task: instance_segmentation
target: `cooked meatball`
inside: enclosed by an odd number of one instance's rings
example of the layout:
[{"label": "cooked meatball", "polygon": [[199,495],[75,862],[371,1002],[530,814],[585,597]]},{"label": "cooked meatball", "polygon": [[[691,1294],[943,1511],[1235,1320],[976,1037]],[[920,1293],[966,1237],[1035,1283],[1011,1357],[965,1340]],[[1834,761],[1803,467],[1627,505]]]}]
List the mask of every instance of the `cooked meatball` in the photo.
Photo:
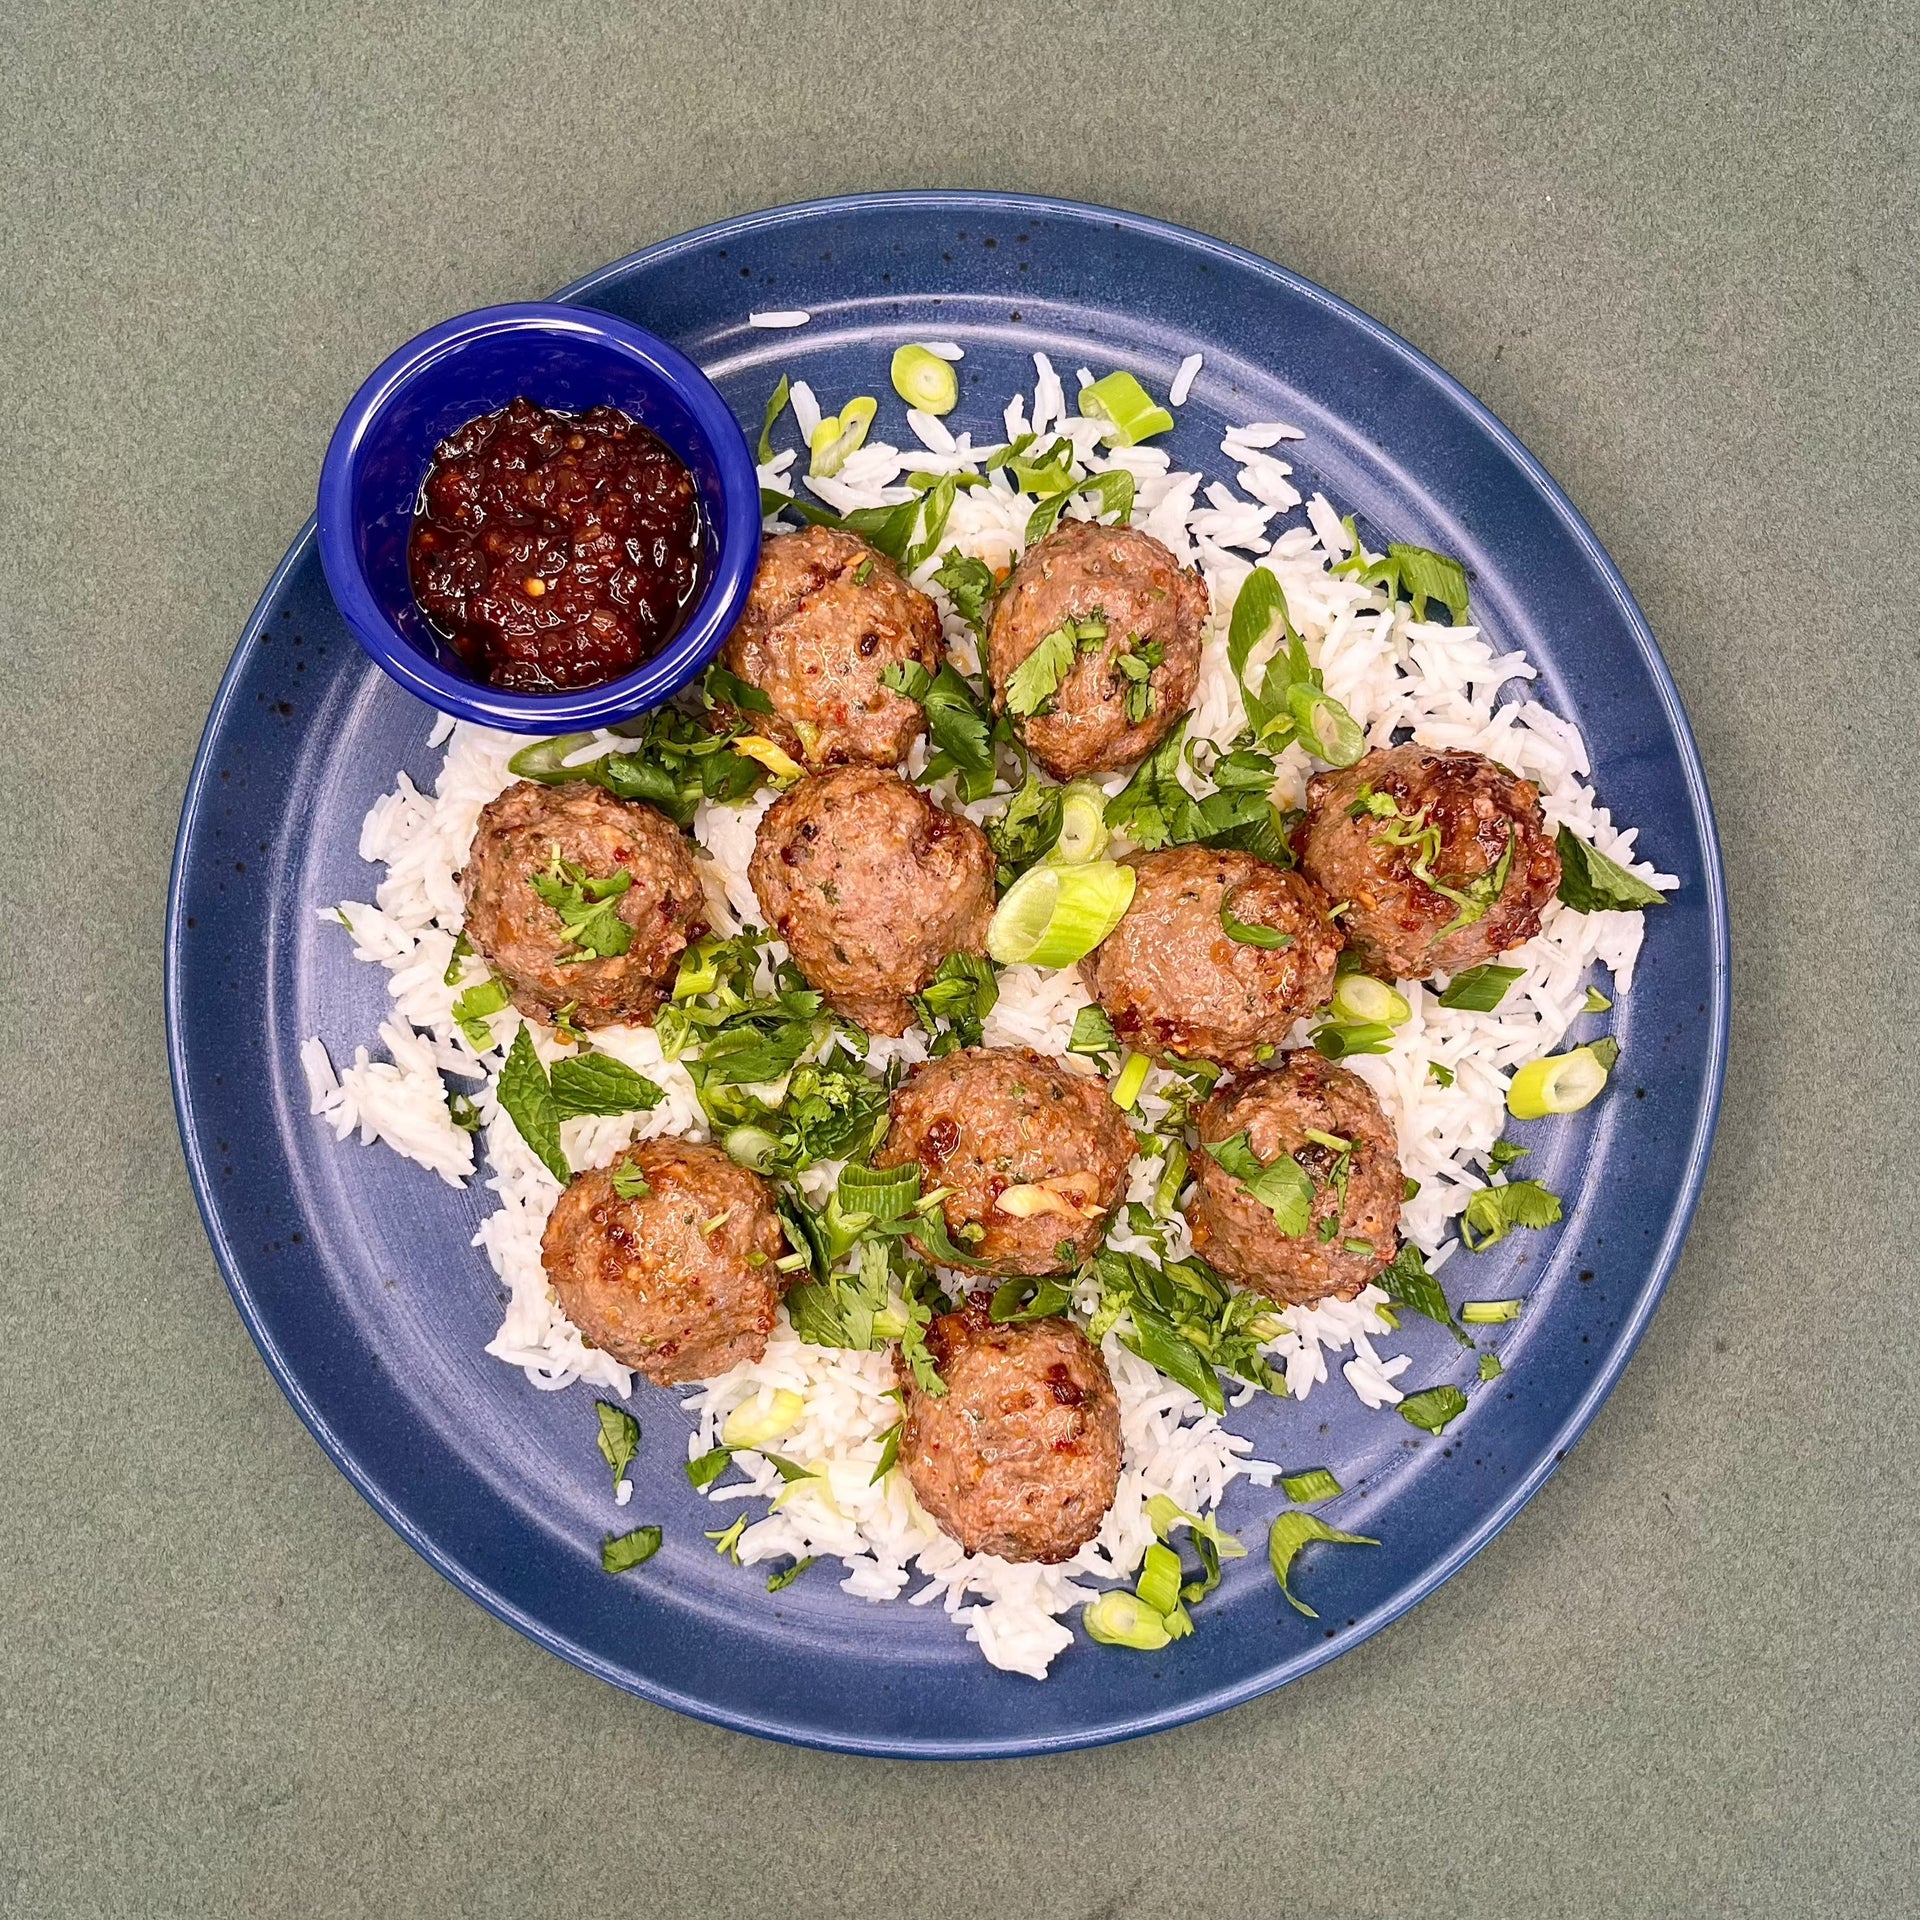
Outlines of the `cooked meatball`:
[{"label": "cooked meatball", "polygon": [[[1139,876],[1132,901],[1115,931],[1081,964],[1086,984],[1125,1044],[1163,1059],[1170,1055],[1205,1058],[1236,1069],[1251,1068],[1283,1041],[1296,1019],[1325,1003],[1332,991],[1342,938],[1329,916],[1329,903],[1312,882],[1246,852],[1189,845],[1127,857]],[[1235,919],[1285,934],[1289,944],[1272,949],[1234,939],[1225,929],[1222,910],[1228,904]]]},{"label": "cooked meatball", "polygon": [[927,986],[942,960],[955,951],[981,956],[993,907],[994,858],[980,827],[939,807],[893,772],[861,766],[840,768],[801,782],[770,807],[759,829],[748,875],[757,899],[811,985],[839,1012],[875,1033],[904,1034],[913,1016],[908,997]]},{"label": "cooked meatball", "polygon": [[990,1553],[1010,1561],[1064,1562],[1096,1535],[1116,1492],[1122,1457],[1119,1405],[1105,1362],[1078,1327],[1062,1317],[995,1327],[988,1317],[986,1294],[975,1293],[962,1311],[935,1317],[927,1332],[928,1350],[948,1390],[942,1398],[922,1391],[903,1362],[895,1361],[905,1409],[898,1459],[919,1502],[937,1523],[970,1553]]},{"label": "cooked meatball", "polygon": [[[988,637],[988,663],[998,706],[1004,708],[1013,674],[1034,650],[1071,620],[1083,633],[1072,664],[1047,704],[1020,722],[1025,742],[1043,767],[1061,781],[1121,768],[1141,758],[1161,742],[1194,698],[1208,595],[1198,576],[1181,568],[1164,545],[1137,529],[1069,520],[1039,542],[1021,559],[995,609]],[[1139,720],[1129,718],[1129,696],[1142,685],[1149,701]],[[1138,663],[1134,679],[1118,664],[1123,655]]]},{"label": "cooked meatball", "polygon": [[1134,1137],[1103,1082],[1025,1048],[983,1048],[953,1052],[918,1066],[892,1097],[890,1132],[874,1163],[882,1167],[918,1162],[924,1191],[951,1189],[943,1204],[947,1231],[955,1244],[993,1272],[1037,1276],[1071,1272],[1098,1246],[1110,1213],[1123,1197]]},{"label": "cooked meatball", "polygon": [[[610,1167],[577,1175],[556,1204],[542,1237],[543,1266],[564,1310],[589,1341],[661,1386],[706,1379],[763,1356],[785,1282],[775,1263],[787,1250],[767,1184],[713,1146],[664,1137],[631,1147]],[[630,1188],[642,1179],[647,1190],[623,1199],[614,1182]]]},{"label": "cooked meatball", "polygon": [[[464,875],[467,935],[522,1013],[545,1022],[567,1007],[576,1026],[650,1022],[685,948],[710,931],[691,844],[665,817],[647,804],[616,799],[584,781],[553,786],[521,781],[494,799],[481,812]],[[591,904],[592,892],[603,893],[612,914],[597,921],[590,945],[571,939],[560,912],[535,889],[535,879],[549,877],[563,886],[586,887],[577,903]],[[622,937],[612,928],[615,921],[627,931],[625,951],[608,952]]]},{"label": "cooked meatball", "polygon": [[939,616],[931,598],[905,582],[890,559],[852,533],[823,526],[770,538],[763,547],[746,608],[720,655],[726,669],[768,695],[774,715],[742,715],[813,769],[852,761],[896,766],[925,728],[921,704],[883,686],[881,674],[890,665],[914,661],[937,673],[943,657]]},{"label": "cooked meatball", "polygon": [[1370,752],[1350,768],[1318,774],[1309,782],[1307,814],[1293,841],[1304,870],[1334,901],[1348,903],[1342,923],[1349,947],[1374,974],[1390,979],[1457,973],[1531,939],[1560,883],[1560,864],[1553,837],[1546,828],[1537,787],[1474,751],[1443,751],[1410,744]]},{"label": "cooked meatball", "polygon": [[[1307,1048],[1291,1054],[1281,1068],[1248,1076],[1218,1091],[1203,1107],[1196,1122],[1203,1151],[1195,1163],[1196,1187],[1186,1207],[1196,1250],[1223,1273],[1286,1304],[1308,1304],[1329,1296],[1350,1299],[1390,1263],[1396,1248],[1404,1182],[1393,1129],[1366,1082]],[[1310,1223],[1299,1235],[1282,1234],[1271,1210],[1205,1151],[1245,1131],[1249,1149],[1264,1166],[1290,1155],[1314,1186]]]}]

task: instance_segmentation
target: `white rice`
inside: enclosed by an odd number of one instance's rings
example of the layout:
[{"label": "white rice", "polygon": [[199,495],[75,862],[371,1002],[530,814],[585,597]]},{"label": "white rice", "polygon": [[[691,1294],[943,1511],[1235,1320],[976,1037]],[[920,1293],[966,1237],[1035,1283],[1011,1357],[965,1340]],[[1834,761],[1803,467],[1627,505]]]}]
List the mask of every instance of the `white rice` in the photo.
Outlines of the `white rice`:
[{"label": "white rice", "polygon": [[[1226,615],[1253,564],[1274,572],[1313,660],[1376,747],[1405,730],[1423,744],[1480,750],[1539,783],[1544,810],[1657,888],[1678,883],[1635,857],[1633,830],[1617,828],[1589,785],[1590,760],[1578,728],[1525,694],[1536,671],[1519,651],[1499,652],[1480,629],[1414,621],[1407,607],[1328,571],[1348,550],[1337,511],[1318,493],[1303,502],[1290,464],[1270,451],[1301,432],[1274,421],[1230,429],[1220,446],[1241,490],[1171,466],[1159,448],[1102,449],[1099,424],[1071,411],[1049,358],[1035,353],[1035,391],[1008,403],[1006,431],[1064,435],[1085,470],[1125,469],[1136,478],[1134,520],[1203,574],[1213,602],[1190,736],[1228,743],[1245,725],[1244,704],[1225,652]],[[733,1407],[784,1388],[800,1394],[804,1412],[778,1445],[816,1475],[788,1489],[759,1456],[736,1456],[740,1476],[710,1488],[714,1502],[774,1502],[737,1540],[743,1562],[821,1554],[843,1562],[842,1589],[862,1599],[940,1605],[995,1666],[1039,1678],[1072,1637],[1060,1616],[1136,1569],[1151,1536],[1142,1508],[1155,1493],[1194,1513],[1209,1511],[1236,1477],[1267,1483],[1279,1472],[1194,1398],[1108,1337],[1105,1352],[1120,1400],[1126,1454],[1119,1493],[1097,1539],[1066,1565],[1050,1568],[966,1555],[919,1510],[901,1473],[870,1484],[885,1430],[898,1418],[889,1356],[805,1346],[782,1316],[765,1355],[692,1394],[688,1458],[705,1453]],[[626,1395],[630,1372],[582,1339],[547,1286],[539,1237],[560,1189],[496,1104],[493,1081],[521,1017],[509,1010],[489,1020],[490,1045],[478,1054],[455,1026],[445,972],[463,916],[459,880],[481,807],[512,780],[506,763],[526,740],[440,719],[431,738],[447,750],[431,795],[403,776],[366,816],[359,852],[385,870],[372,900],[323,909],[349,929],[357,958],[386,968],[393,1010],[378,1032],[386,1060],[359,1046],[343,1071],[317,1036],[301,1049],[312,1109],[340,1138],[382,1143],[457,1186],[474,1174],[473,1139],[450,1122],[442,1076],[468,1084],[484,1121],[487,1188],[499,1202],[474,1238],[511,1297],[489,1351],[547,1391],[578,1383]],[[1423,982],[1398,983],[1413,1012],[1385,1055],[1352,1059],[1395,1125],[1404,1170],[1421,1183],[1402,1228],[1438,1265],[1502,1126],[1510,1074],[1555,1046],[1580,1012],[1596,965],[1625,993],[1643,935],[1640,913],[1580,914],[1554,903],[1535,939],[1506,959],[1525,970],[1493,1014],[1446,1010]],[[1354,1300],[1287,1309],[1270,1353],[1295,1399],[1340,1376],[1367,1407],[1391,1408],[1409,1358],[1377,1347],[1393,1330],[1374,1287]],[[667,1095],[652,1114],[567,1121],[562,1145],[576,1170],[605,1165],[633,1138],[704,1134],[704,1117],[685,1069],[664,1060],[651,1028],[599,1028],[594,1043],[648,1075]],[[811,490],[841,511],[909,498],[897,482],[907,467],[976,472],[987,453],[929,416],[913,418],[922,453],[871,444]],[[988,1045],[1026,1045],[1093,1070],[1065,1049],[1076,1011],[1088,1002],[1076,973],[1008,967],[985,1031]],[[745,872],[768,792],[737,808],[703,803],[694,822],[715,922],[725,932],[761,918]],[[956,498],[943,542],[1002,568],[1018,555],[1032,506],[1003,469]],[[977,669],[977,645],[932,578],[936,557],[913,576],[940,606],[948,644],[962,667]],[[1312,765],[1297,745],[1281,756],[1275,800],[1296,805]],[[925,1035],[874,1043],[873,1065],[925,1058]],[[821,414],[810,387],[795,382],[790,404],[807,439]],[[761,467],[762,484],[790,494],[791,452]],[[1145,1199],[1161,1172],[1155,1160],[1135,1162],[1129,1195]],[[1157,1071],[1141,1100],[1149,1121],[1166,1110]],[[1184,361],[1169,398],[1184,401],[1201,361]],[[806,313],[754,314],[754,326],[802,325]],[[548,1061],[565,1051],[537,1026],[534,1043]],[[1139,1253],[1149,1246],[1118,1227],[1110,1244]],[[1183,1221],[1167,1233],[1172,1255],[1190,1250]],[[613,737],[597,734],[579,756],[593,758]],[[1273,525],[1304,504],[1304,524]]]},{"label": "white rice", "polygon": [[753,328],[771,330],[791,329],[804,326],[810,322],[812,315],[804,310],[768,310],[749,313],[748,324]]},{"label": "white rice", "polygon": [[1203,365],[1203,356],[1197,352],[1183,359],[1169,388],[1169,404],[1176,407],[1184,404]]}]

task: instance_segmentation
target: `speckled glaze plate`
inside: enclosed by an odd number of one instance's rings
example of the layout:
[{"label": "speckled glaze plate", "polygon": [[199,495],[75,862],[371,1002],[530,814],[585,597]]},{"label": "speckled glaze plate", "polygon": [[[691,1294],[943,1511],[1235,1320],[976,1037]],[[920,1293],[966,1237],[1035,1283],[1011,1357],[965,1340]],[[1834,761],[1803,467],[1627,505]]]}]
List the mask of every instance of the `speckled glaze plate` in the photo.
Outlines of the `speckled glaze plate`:
[{"label": "speckled glaze plate", "polygon": [[[741,218],[645,249],[559,296],[634,319],[692,354],[751,426],[782,370],[826,392],[886,392],[886,356],[901,339],[951,337],[965,345],[958,426],[991,438],[1007,393],[1031,384],[1034,349],[1064,366],[1131,367],[1161,391],[1187,353],[1206,361],[1168,445],[1176,463],[1221,475],[1220,433],[1244,419],[1288,419],[1308,434],[1288,457],[1374,529],[1463,556],[1480,618],[1539,666],[1545,699],[1584,728],[1602,798],[1682,888],[1650,921],[1637,983],[1616,1017],[1625,1058],[1607,1099],[1539,1134],[1532,1168],[1567,1198],[1570,1224],[1479,1256],[1474,1293],[1530,1296],[1501,1380],[1484,1389],[1444,1332],[1416,1319],[1403,1332],[1416,1382],[1472,1385],[1471,1410],[1436,1440],[1335,1390],[1234,1415],[1264,1457],[1332,1468],[1350,1491],[1336,1518],[1383,1544],[1301,1562],[1317,1622],[1286,1607],[1258,1549],[1279,1494],[1235,1487],[1222,1514],[1251,1544],[1188,1638],[1153,1656],[1074,1645],[1043,1684],[993,1670],[936,1611],[861,1603],[818,1575],[770,1597],[761,1572],[726,1565],[702,1536],[714,1515],[681,1474],[687,1422],[671,1393],[637,1391],[644,1440],[632,1507],[611,1508],[587,1389],[544,1395],[481,1351],[498,1321],[499,1289],[472,1236],[491,1196],[455,1190],[383,1149],[338,1144],[308,1112],[297,1047],[314,1032],[346,1059],[386,1013],[385,984],[313,910],[373,884],[355,849],[363,812],[402,768],[427,781],[429,713],[367,662],[333,610],[307,526],[268,585],[217,695],[184,805],[166,931],[170,1060],[185,1151],[213,1246],[242,1316],[286,1394],[333,1460],[412,1547],[482,1604],[557,1654],[644,1697],[741,1730],[844,1750],[931,1758],[1008,1755],[1086,1746],[1177,1724],[1262,1695],[1358,1644],[1429,1592],[1493,1537],[1549,1475],[1622,1373],[1677,1257],[1707,1163],[1726,1051],[1729,971],[1723,880],[1704,778],[1673,683],[1620,575],[1540,464],[1461,387],[1396,336],[1312,284],[1220,242],[1133,215],[1015,196],[919,193],[820,202]],[[608,1579],[596,1551],[614,1521],[662,1523],[667,1543],[643,1573]],[[812,324],[787,333],[750,329],[750,309],[807,309]]]}]

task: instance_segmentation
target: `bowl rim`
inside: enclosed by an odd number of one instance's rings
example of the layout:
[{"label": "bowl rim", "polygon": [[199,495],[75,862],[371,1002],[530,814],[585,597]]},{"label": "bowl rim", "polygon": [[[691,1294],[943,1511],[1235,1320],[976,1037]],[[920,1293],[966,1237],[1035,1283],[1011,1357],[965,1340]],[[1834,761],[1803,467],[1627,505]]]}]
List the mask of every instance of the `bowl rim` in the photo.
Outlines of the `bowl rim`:
[{"label": "bowl rim", "polygon": [[[396,682],[435,709],[461,719],[514,732],[553,735],[612,724],[657,706],[682,689],[714,655],[744,605],[756,569],[762,534],[758,476],[743,430],[713,382],[686,354],[637,325],[599,310],[550,302],[514,302],[469,310],[424,330],[387,356],[360,385],[333,430],[322,464],[315,519],[321,565],[338,610],[365,652]],[[504,333],[576,336],[633,358],[687,409],[719,468],[722,521],[715,564],[706,589],[665,648],[624,676],[593,687],[548,694],[511,693],[449,672],[422,655],[379,604],[355,548],[354,482],[364,441],[381,416],[425,369],[473,342]]]}]

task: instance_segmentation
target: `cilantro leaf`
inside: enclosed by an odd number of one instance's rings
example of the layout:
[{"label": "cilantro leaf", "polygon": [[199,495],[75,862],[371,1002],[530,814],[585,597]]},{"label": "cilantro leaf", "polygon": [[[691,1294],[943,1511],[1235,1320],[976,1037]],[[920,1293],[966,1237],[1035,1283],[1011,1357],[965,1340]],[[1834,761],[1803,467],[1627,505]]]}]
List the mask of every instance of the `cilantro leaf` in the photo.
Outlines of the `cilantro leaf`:
[{"label": "cilantro leaf", "polygon": [[978,559],[962,555],[957,547],[948,550],[932,577],[947,595],[956,610],[977,633],[984,635],[987,618],[987,605],[994,593],[994,577],[987,565]]},{"label": "cilantro leaf", "polygon": [[1483,1382],[1498,1378],[1504,1371],[1503,1364],[1497,1354],[1490,1352],[1483,1352],[1478,1357],[1478,1375]]},{"label": "cilantro leaf", "polygon": [[616,1489],[636,1455],[641,1436],[638,1421],[626,1410],[606,1401],[595,1401],[598,1424],[597,1445],[611,1472]]},{"label": "cilantro leaf", "polygon": [[719,1478],[731,1461],[733,1449],[725,1445],[717,1445],[705,1454],[687,1462],[685,1468],[687,1479],[696,1490],[704,1490]]},{"label": "cilantro leaf", "polygon": [[646,1197],[653,1191],[641,1169],[629,1161],[622,1160],[614,1165],[611,1172],[611,1185],[617,1197],[629,1201]]},{"label": "cilantro leaf", "polygon": [[659,1549],[663,1536],[660,1526],[645,1526],[618,1537],[609,1536],[602,1542],[601,1561],[604,1572],[615,1575],[648,1561]]},{"label": "cilantro leaf", "polygon": [[776,712],[771,698],[763,689],[738,677],[716,661],[707,670],[700,688],[702,700],[708,710],[725,707],[772,716]]},{"label": "cilantro leaf", "polygon": [[1010,799],[1005,808],[984,823],[985,834],[997,860],[996,880],[1003,892],[1017,876],[1049,853],[1058,840],[1062,818],[1062,789],[1043,783],[1030,772],[1023,788]]},{"label": "cilantro leaf", "polygon": [[592,957],[611,958],[625,954],[631,947],[633,928],[618,915],[618,899],[632,887],[632,875],[623,868],[604,878],[589,877],[582,867],[563,859],[556,845],[548,869],[530,876],[530,885],[543,902],[560,917],[563,928],[562,947],[571,946],[577,951],[560,955],[562,965]]},{"label": "cilantro leaf", "polygon": [[1441,1385],[1408,1396],[1398,1403],[1398,1410],[1407,1423],[1437,1436],[1453,1420],[1466,1410],[1468,1403],[1467,1397],[1457,1386]]},{"label": "cilantro leaf", "polygon": [[[1026,717],[1045,713],[1077,660],[1084,623],[1069,619],[1043,637],[1009,677],[1005,695],[1006,709],[1017,716]],[[1098,637],[1104,637],[1105,627],[1101,622]]]},{"label": "cilantro leaf", "polygon": [[1526,1157],[1533,1151],[1503,1138],[1495,1141],[1485,1158],[1490,1171],[1499,1172],[1516,1163],[1521,1158]]},{"label": "cilantro leaf", "polygon": [[933,676],[917,661],[890,664],[881,675],[884,686],[923,705],[932,744],[963,773],[993,775],[992,721],[967,679],[948,661]]},{"label": "cilantro leaf", "polygon": [[1559,830],[1556,843],[1563,870],[1557,897],[1578,912],[1637,909],[1666,904],[1666,896],[1579,838],[1563,825]]},{"label": "cilantro leaf", "polygon": [[558,1060],[550,1072],[550,1086],[557,1117],[562,1120],[585,1115],[616,1116],[632,1112],[651,1111],[665,1098],[664,1091],[657,1084],[608,1054],[595,1053]]},{"label": "cilantro leaf", "polygon": [[524,1025],[517,1032],[497,1083],[496,1098],[529,1147],[563,1186],[571,1180],[571,1170],[560,1142],[559,1121],[548,1077],[534,1047],[529,1028]]},{"label": "cilantro leaf", "polygon": [[1203,1143],[1204,1150],[1230,1175],[1242,1183],[1252,1198],[1269,1209],[1280,1232],[1291,1237],[1303,1233],[1310,1223],[1314,1189],[1310,1175],[1290,1156],[1282,1154],[1271,1163],[1262,1163],[1251,1147],[1246,1129],[1219,1143]]},{"label": "cilantro leaf", "polygon": [[1422,1251],[1412,1241],[1403,1241],[1391,1262],[1375,1280],[1392,1301],[1426,1317],[1449,1330],[1462,1345],[1470,1344],[1469,1338],[1456,1321],[1441,1285],[1428,1269]]},{"label": "cilantro leaf", "polygon": [[1461,1237],[1471,1252],[1483,1251],[1504,1239],[1514,1227],[1537,1229],[1559,1222],[1564,1217],[1561,1199],[1537,1181],[1526,1180],[1481,1188],[1472,1195],[1461,1218]]}]

